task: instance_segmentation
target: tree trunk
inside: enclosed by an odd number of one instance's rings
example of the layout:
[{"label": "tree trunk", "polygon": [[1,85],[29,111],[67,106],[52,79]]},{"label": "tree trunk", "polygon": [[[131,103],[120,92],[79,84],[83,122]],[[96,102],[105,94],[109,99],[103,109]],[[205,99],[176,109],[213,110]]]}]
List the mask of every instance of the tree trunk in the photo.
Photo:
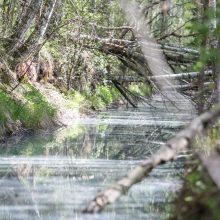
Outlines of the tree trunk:
[{"label": "tree trunk", "polygon": [[33,21],[37,13],[39,13],[40,7],[42,3],[42,0],[33,0],[28,3],[30,4],[23,6],[28,8],[25,10],[24,8],[24,12],[19,19],[16,24],[13,36],[10,38],[14,39],[12,43],[10,45],[10,53],[14,54],[15,53],[24,45],[26,34],[32,24]]},{"label": "tree trunk", "polygon": [[[200,94],[198,100],[198,113],[201,114],[204,110],[204,106],[205,96],[204,91],[205,71],[205,67],[203,67],[200,73],[200,77],[198,79],[198,91]],[[200,0],[199,15],[199,22],[202,23],[206,23],[208,18],[207,17],[206,15],[208,7],[208,0]],[[201,37],[202,37],[201,47],[203,50],[206,46],[207,48],[207,41],[208,37],[207,34],[203,34],[203,32]]]}]

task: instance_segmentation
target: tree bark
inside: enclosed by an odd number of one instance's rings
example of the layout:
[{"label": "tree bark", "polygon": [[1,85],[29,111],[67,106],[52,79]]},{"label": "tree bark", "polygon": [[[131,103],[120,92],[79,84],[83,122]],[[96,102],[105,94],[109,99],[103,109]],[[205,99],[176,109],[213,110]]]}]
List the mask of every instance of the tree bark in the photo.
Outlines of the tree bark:
[{"label": "tree bark", "polygon": [[217,9],[218,9],[216,17],[219,19],[216,20],[216,24],[217,26],[215,30],[217,33],[217,46],[216,50],[215,67],[215,71],[217,75],[217,84],[216,82],[217,86],[217,103],[220,103],[220,38],[219,40],[220,36],[218,35],[220,35],[218,31],[220,30],[220,21],[219,17],[220,13],[219,11],[220,9],[220,5],[219,0],[217,4]]},{"label": "tree bark", "polygon": [[20,47],[22,47],[25,41],[25,36],[31,25],[37,13],[39,13],[39,10],[42,3],[42,0],[31,0],[28,5],[26,5],[24,6],[28,8],[25,10],[24,8],[24,12],[26,13],[23,13],[17,22],[17,24],[15,27],[14,33],[12,37],[11,38],[15,40],[10,44],[10,48],[9,49],[12,54],[17,51],[18,51]]},{"label": "tree bark", "polygon": [[[200,115],[204,110],[204,102],[205,98],[204,89],[204,79],[205,65],[200,72],[200,76],[198,79],[198,90],[200,94],[198,100],[198,111]],[[199,9],[199,19],[198,17],[199,22],[204,23],[206,23],[208,19],[206,15],[208,7],[208,0],[200,0],[199,3],[200,4]],[[202,49],[203,49],[207,47],[207,43],[208,37],[206,33],[202,33],[201,38],[201,45],[200,45]]]},{"label": "tree bark", "polygon": [[49,0],[44,6],[42,10],[42,14],[40,18],[39,19],[38,24],[36,24],[34,32],[31,34],[25,43],[25,44],[19,51],[19,56],[24,60],[28,59],[28,58],[37,53],[38,53],[42,46],[45,42],[45,35],[47,34],[49,23],[50,25],[51,19],[55,11],[56,6],[59,0]]},{"label": "tree bark", "polygon": [[116,80],[112,80],[112,82],[116,88],[120,93],[128,102],[132,107],[137,108],[137,105],[133,102],[122,88],[120,84],[120,82],[119,84]]}]

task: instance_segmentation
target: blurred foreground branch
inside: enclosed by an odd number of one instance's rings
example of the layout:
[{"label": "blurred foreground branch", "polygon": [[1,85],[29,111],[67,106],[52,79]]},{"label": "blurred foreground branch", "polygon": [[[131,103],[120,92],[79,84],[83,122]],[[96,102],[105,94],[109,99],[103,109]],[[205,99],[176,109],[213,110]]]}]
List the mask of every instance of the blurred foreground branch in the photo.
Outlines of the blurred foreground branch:
[{"label": "blurred foreground branch", "polygon": [[213,110],[208,111],[194,119],[188,127],[180,132],[164,146],[157,151],[153,156],[145,160],[129,172],[126,176],[119,180],[107,189],[96,196],[88,205],[83,211],[85,213],[95,213],[99,212],[109,204],[114,202],[121,196],[127,193],[130,188],[135,184],[143,180],[151,171],[151,170],[159,165],[175,159],[181,152],[187,150],[190,146],[191,143],[197,134],[199,134],[207,128],[207,126],[217,121],[216,119],[220,116],[220,104]]}]

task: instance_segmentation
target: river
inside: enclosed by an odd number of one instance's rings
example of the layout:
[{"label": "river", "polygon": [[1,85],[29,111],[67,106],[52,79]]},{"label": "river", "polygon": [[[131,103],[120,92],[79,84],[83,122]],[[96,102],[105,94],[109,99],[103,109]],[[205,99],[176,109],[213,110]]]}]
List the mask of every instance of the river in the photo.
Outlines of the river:
[{"label": "river", "polygon": [[141,104],[137,110],[132,108],[116,110],[112,109],[101,113],[97,117],[80,119],[70,127],[60,129],[52,133],[28,135],[19,139],[13,138],[6,143],[1,145],[0,166],[0,220],[14,219],[25,220],[39,219],[48,220],[85,220],[89,219],[104,220],[167,219],[172,215],[175,198],[182,185],[182,178],[184,162],[184,155],[180,156],[178,160],[158,167],[142,182],[134,186],[127,195],[122,197],[119,201],[105,209],[101,214],[91,215],[84,215],[80,212],[98,191],[105,188],[117,179],[124,175],[143,159],[151,155],[181,128],[190,121],[194,114],[194,109],[192,103],[176,98],[174,104],[159,95],[155,95],[147,106]]}]

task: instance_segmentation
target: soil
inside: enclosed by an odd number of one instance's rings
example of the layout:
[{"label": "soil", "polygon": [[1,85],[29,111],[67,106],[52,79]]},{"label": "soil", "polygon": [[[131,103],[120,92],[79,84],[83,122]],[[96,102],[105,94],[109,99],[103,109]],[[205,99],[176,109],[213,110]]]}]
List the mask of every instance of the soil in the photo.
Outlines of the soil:
[{"label": "soil", "polygon": [[35,87],[44,95],[48,103],[49,103],[57,109],[58,111],[56,122],[58,122],[58,124],[66,126],[71,125],[75,123],[79,120],[79,118],[83,117],[83,114],[79,113],[78,109],[74,109],[70,107],[70,100],[69,100],[66,98],[64,96],[58,89],[51,84],[43,85],[39,83],[35,83]]}]

